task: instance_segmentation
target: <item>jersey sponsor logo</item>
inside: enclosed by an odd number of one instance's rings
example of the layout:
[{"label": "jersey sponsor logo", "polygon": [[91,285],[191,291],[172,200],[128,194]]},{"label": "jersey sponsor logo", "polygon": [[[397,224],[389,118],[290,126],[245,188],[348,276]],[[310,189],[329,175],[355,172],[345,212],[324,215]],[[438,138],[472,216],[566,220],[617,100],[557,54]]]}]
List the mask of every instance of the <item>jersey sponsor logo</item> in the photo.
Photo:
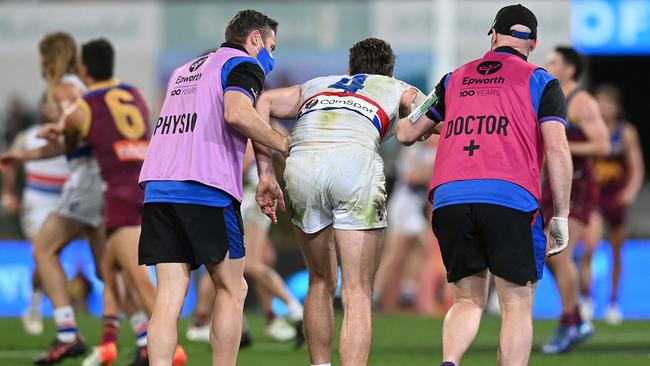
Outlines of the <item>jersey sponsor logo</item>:
[{"label": "jersey sponsor logo", "polygon": [[314,98],[312,99],[306,103],[304,109],[307,110],[312,108],[317,105],[319,101],[318,98]]},{"label": "jersey sponsor logo", "polygon": [[176,80],[174,84],[182,84],[197,81],[201,79],[202,75],[203,74],[199,73],[194,75],[189,76],[179,75]]},{"label": "jersey sponsor logo", "polygon": [[114,151],[119,161],[124,162],[140,162],[144,161],[149,143],[149,140],[118,140],[113,143]]},{"label": "jersey sponsor logo", "polygon": [[490,78],[474,78],[466,76],[463,78],[462,85],[465,86],[480,85],[503,84],[505,83],[505,78],[501,76],[498,76]]},{"label": "jersey sponsor logo", "polygon": [[342,92],[321,92],[307,99],[300,108],[298,119],[307,114],[319,111],[323,111],[340,109],[354,112],[368,119],[376,127],[382,139],[388,129],[388,125],[390,121],[387,114],[376,102],[365,96],[358,94],[354,94]]},{"label": "jersey sponsor logo", "polygon": [[189,70],[190,72],[194,72],[195,71],[202,66],[205,61],[207,60],[208,56],[203,56],[195,61],[190,65]]},{"label": "jersey sponsor logo", "polygon": [[194,131],[198,117],[197,113],[187,113],[183,114],[163,116],[159,117],[156,123],[153,135],[160,134],[162,135],[167,134],[186,133]]},{"label": "jersey sponsor logo", "polygon": [[333,106],[347,107],[353,109],[358,112],[360,112],[370,119],[376,114],[378,108],[362,100],[357,99],[353,96],[320,96],[322,97],[315,98],[308,102],[303,110],[304,111],[315,109],[321,109]]},{"label": "jersey sponsor logo", "polygon": [[495,61],[485,61],[480,63],[477,67],[477,72],[482,75],[489,75],[493,74],[497,72],[501,69],[503,65],[501,62]]}]

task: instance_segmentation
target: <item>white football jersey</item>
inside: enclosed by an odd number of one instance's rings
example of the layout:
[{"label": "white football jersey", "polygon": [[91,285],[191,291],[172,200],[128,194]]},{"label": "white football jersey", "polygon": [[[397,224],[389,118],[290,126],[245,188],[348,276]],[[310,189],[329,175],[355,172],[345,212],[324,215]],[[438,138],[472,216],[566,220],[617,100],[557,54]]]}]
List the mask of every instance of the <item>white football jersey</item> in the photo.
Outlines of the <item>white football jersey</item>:
[{"label": "white football jersey", "polygon": [[364,145],[372,149],[377,149],[380,142],[392,134],[399,118],[399,108],[401,95],[411,86],[391,77],[376,75],[357,74],[359,75],[335,75],[316,78],[306,82],[302,86],[301,105],[296,124],[292,130],[289,143],[290,147],[307,142],[340,142]]},{"label": "white football jersey", "polygon": [[[24,168],[28,181],[31,176],[43,177],[46,179],[59,180],[57,179],[65,180],[69,173],[68,165],[64,156],[61,155],[47,159],[33,160],[25,162]],[[42,125],[35,125],[25,131],[25,142],[24,149],[29,150],[36,149],[44,146],[47,144],[47,140],[36,137]]]},{"label": "white football jersey", "polygon": [[64,74],[60,80],[60,84],[72,84],[80,88],[83,93],[87,92],[87,87],[81,80],[78,75],[74,74]]}]

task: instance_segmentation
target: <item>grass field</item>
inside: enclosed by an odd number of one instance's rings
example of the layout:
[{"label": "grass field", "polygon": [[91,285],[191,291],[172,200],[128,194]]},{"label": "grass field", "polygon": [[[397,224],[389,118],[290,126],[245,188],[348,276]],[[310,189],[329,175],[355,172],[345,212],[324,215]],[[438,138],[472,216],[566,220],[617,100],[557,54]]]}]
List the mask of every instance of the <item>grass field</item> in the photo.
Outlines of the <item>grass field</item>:
[{"label": "grass field", "polygon": [[[441,320],[405,315],[376,315],[370,365],[439,365],[440,359]],[[602,366],[650,365],[650,322],[628,321],[621,326],[615,327],[598,322],[596,336],[569,354],[558,356],[545,356],[534,351],[529,365],[570,366]],[[264,335],[262,318],[255,314],[249,314],[249,321],[255,337],[254,345],[240,352],[238,365],[268,366],[309,365],[306,349],[294,350],[291,343],[275,343]],[[53,326],[49,318],[46,324],[46,333],[39,337],[31,337],[24,334],[19,320],[12,318],[1,318],[0,323],[0,366],[16,366],[31,365],[31,358],[50,342],[54,334]],[[494,365],[499,323],[498,319],[485,318],[477,339],[464,359],[464,365]],[[190,356],[188,365],[210,365],[210,349],[208,345],[188,342],[181,337],[181,342]],[[86,316],[79,316],[79,326],[90,345],[98,341],[100,333],[100,320]],[[117,365],[126,365],[134,350],[132,334],[126,321],[122,324],[120,356]],[[536,321],[535,326],[535,348],[552,333],[554,325],[553,321]],[[62,366],[80,365],[81,359],[65,361]],[[183,319],[180,326],[182,336],[189,320]],[[338,358],[336,354],[332,364],[339,365]]]}]

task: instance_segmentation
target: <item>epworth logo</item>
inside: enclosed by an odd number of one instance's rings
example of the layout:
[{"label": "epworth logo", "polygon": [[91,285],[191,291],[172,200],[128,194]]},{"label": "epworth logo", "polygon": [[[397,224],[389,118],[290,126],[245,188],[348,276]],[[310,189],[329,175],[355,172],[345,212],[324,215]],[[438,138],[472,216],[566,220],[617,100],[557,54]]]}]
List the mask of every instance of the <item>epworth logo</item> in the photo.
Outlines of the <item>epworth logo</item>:
[{"label": "epworth logo", "polygon": [[501,69],[503,65],[501,62],[495,61],[485,61],[481,63],[480,63],[477,68],[477,72],[482,75],[489,75],[493,74],[497,72]]}]

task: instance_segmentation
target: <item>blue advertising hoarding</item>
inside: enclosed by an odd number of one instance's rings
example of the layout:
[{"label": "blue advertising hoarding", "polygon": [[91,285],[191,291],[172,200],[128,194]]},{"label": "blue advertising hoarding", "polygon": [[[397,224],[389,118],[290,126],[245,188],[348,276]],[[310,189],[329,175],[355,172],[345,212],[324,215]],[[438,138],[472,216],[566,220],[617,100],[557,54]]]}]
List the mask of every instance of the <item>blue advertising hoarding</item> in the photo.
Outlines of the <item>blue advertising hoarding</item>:
[{"label": "blue advertising hoarding", "polygon": [[[19,316],[28,306],[31,295],[31,274],[34,268],[30,245],[23,241],[0,241],[0,249],[3,253],[0,257],[0,316]],[[650,261],[650,241],[630,240],[623,249],[623,269],[619,294],[620,305],[626,318],[650,319],[650,288],[647,284],[647,266]],[[95,277],[95,270],[90,250],[85,242],[77,241],[67,247],[61,254],[62,264],[69,278],[81,273],[89,280],[91,291],[87,299],[87,311],[96,316],[101,315],[103,286],[100,280]],[[597,248],[592,263],[593,277],[592,289],[596,307],[596,318],[603,317],[611,289],[611,248],[603,243]],[[561,307],[559,296],[550,273],[547,268],[535,294],[533,314],[535,318],[553,318],[558,316]],[[307,292],[308,280],[306,272],[299,272],[287,277],[288,288],[297,298],[303,300]],[[183,316],[191,315],[196,302],[196,293],[193,280],[183,310]],[[286,308],[277,298],[272,306],[278,315],[286,315]],[[46,315],[51,315],[51,304],[45,299],[43,309]]]},{"label": "blue advertising hoarding", "polygon": [[588,55],[650,55],[650,0],[573,0],[571,6],[571,36],[572,44],[581,52]]}]

